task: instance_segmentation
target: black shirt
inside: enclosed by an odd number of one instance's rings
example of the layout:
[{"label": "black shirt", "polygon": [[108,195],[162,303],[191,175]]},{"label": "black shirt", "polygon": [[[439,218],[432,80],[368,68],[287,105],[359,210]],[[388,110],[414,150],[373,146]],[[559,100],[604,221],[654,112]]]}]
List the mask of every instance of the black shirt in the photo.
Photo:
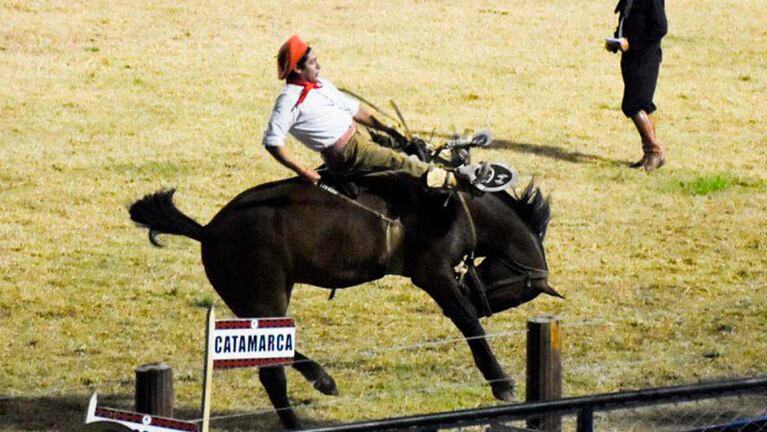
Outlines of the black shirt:
[{"label": "black shirt", "polygon": [[[629,42],[629,52],[634,51],[638,51],[660,47],[660,41],[667,32],[667,21],[665,11],[665,0],[634,0],[627,16],[623,23],[623,35]],[[620,13],[620,18],[624,17],[627,0],[620,0],[615,10],[616,13]]]}]

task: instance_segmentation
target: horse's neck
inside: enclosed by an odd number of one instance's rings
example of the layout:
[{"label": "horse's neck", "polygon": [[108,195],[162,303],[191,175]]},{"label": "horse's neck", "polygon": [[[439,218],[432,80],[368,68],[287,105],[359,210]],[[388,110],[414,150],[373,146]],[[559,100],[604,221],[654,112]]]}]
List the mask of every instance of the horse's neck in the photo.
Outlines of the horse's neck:
[{"label": "horse's neck", "polygon": [[532,235],[530,229],[513,209],[499,198],[489,193],[471,200],[470,209],[477,233],[477,248],[479,253],[494,254],[508,254],[513,252],[513,244],[523,237],[528,238]]},{"label": "horse's neck", "polygon": [[385,178],[373,177],[363,177],[359,183],[366,189],[360,196],[359,201],[363,203],[371,203],[375,208],[379,208],[391,213],[402,214],[415,214],[419,213],[433,201],[433,197],[428,194],[423,187],[411,178],[402,176],[390,176]]}]

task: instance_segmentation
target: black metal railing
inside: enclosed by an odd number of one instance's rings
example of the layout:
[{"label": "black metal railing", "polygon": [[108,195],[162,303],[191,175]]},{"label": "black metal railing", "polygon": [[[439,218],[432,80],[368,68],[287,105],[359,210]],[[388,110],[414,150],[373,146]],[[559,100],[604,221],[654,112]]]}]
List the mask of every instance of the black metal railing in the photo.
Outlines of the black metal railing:
[{"label": "black metal railing", "polygon": [[473,426],[527,419],[536,416],[563,415],[577,415],[577,432],[593,432],[593,413],[660,404],[710,399],[724,396],[767,391],[767,376],[760,377],[703,383],[698,384],[638,390],[561,399],[552,401],[518,404],[510,404],[474,409],[359,422],[307,430],[313,432],[354,432],[392,430],[419,430],[434,431],[440,429]]}]

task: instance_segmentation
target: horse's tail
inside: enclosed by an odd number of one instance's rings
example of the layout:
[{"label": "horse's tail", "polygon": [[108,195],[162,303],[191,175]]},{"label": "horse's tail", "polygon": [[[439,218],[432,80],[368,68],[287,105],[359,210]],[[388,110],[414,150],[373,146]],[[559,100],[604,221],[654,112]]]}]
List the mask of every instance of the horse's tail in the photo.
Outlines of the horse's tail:
[{"label": "horse's tail", "polygon": [[189,217],[183,214],[173,203],[174,188],[168,190],[161,190],[152,194],[148,194],[132,204],[129,208],[130,217],[135,222],[149,229],[149,240],[155,247],[163,247],[155,237],[160,233],[182,235],[203,242],[204,234],[204,227]]}]

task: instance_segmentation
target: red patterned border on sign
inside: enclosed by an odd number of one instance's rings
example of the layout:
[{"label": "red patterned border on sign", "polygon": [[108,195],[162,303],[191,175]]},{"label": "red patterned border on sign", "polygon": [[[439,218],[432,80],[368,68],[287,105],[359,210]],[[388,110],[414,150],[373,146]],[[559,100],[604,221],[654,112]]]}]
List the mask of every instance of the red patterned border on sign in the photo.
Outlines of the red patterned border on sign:
[{"label": "red patterned border on sign", "polygon": [[[146,414],[141,414],[111,409],[107,408],[97,407],[94,413],[97,417],[106,418],[114,420],[124,421],[133,423],[142,424],[143,418]],[[150,415],[151,419],[150,425],[190,432],[197,432],[198,428],[195,424],[161,417],[155,417]]]},{"label": "red patterned border on sign", "polygon": [[247,329],[251,328],[251,320],[225,320],[221,321],[216,321],[215,326],[216,330],[227,329]]},{"label": "red patterned border on sign", "polygon": [[289,327],[294,327],[295,323],[294,319],[290,318],[279,318],[275,319],[269,319],[259,320],[259,328],[268,328]]},{"label": "red patterned border on sign", "polygon": [[144,415],[105,408],[101,408],[97,407],[95,411],[96,416],[110,419],[131,422],[137,423],[141,423]]},{"label": "red patterned border on sign", "polygon": [[151,425],[156,426],[176,429],[191,432],[197,432],[198,430],[197,425],[193,424],[182,422],[175,420],[163,418],[158,418],[152,417]]},{"label": "red patterned border on sign", "polygon": [[[291,327],[295,327],[295,320],[291,318],[262,318],[257,319],[259,328],[268,328]],[[241,319],[237,320],[217,320],[214,327],[218,330],[233,329],[247,329],[251,328],[252,319]]]},{"label": "red patterned border on sign", "polygon": [[283,365],[288,365],[293,363],[293,358],[286,357],[284,358],[276,358],[254,359],[244,359],[222,360],[214,360],[213,365],[214,369],[222,369],[244,367],[266,366]]}]

